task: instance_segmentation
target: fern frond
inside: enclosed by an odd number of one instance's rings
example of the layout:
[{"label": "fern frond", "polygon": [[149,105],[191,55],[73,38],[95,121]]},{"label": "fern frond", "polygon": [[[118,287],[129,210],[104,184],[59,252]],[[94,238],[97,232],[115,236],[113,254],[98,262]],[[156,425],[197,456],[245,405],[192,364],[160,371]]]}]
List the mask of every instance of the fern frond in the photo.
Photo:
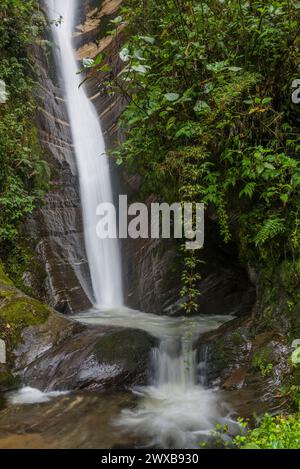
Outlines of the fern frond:
[{"label": "fern frond", "polygon": [[260,246],[264,244],[269,240],[273,239],[274,238],[281,233],[285,232],[285,226],[284,221],[282,218],[276,217],[271,217],[264,222],[254,239],[256,246]]}]

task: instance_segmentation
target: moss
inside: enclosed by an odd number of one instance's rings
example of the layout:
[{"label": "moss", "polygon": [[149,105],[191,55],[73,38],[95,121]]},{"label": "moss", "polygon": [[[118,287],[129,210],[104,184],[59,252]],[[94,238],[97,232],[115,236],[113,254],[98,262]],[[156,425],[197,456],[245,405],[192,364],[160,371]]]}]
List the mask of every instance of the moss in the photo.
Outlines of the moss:
[{"label": "moss", "polygon": [[12,286],[13,286],[13,283],[8,277],[4,271],[3,265],[2,264],[0,260],[0,283],[5,285]]},{"label": "moss", "polygon": [[34,256],[34,244],[29,239],[25,239],[23,242],[11,250],[5,261],[6,270],[13,282],[14,286],[30,296],[38,296],[35,288],[24,284],[24,273],[29,272],[32,274],[35,281],[39,287],[43,284],[44,276],[44,271],[41,266],[36,260]]},{"label": "moss", "polygon": [[239,347],[244,341],[244,340],[240,332],[237,331],[232,334],[232,341],[234,346]]},{"label": "moss", "polygon": [[148,354],[149,350],[149,341],[153,341],[153,345],[155,344],[155,340],[151,338],[141,330],[137,335],[137,330],[121,330],[119,331],[115,331],[102,337],[96,345],[94,349],[96,357],[99,362],[115,365],[118,364],[122,366],[125,366],[129,369],[135,369],[137,363],[143,355]]},{"label": "moss", "polygon": [[15,298],[4,305],[0,310],[0,317],[9,327],[13,343],[13,345],[16,345],[20,338],[21,332],[25,327],[37,325],[44,323],[47,319],[50,313],[49,308],[36,300],[26,297],[21,296]]},{"label": "moss", "polygon": [[14,376],[11,372],[11,371],[5,368],[4,369],[0,369],[0,392],[8,391],[18,387],[19,383],[19,377]]},{"label": "moss", "polygon": [[1,289],[0,287],[0,298],[5,299],[10,299],[14,297],[15,295],[15,294],[14,290],[3,289],[3,288]]}]

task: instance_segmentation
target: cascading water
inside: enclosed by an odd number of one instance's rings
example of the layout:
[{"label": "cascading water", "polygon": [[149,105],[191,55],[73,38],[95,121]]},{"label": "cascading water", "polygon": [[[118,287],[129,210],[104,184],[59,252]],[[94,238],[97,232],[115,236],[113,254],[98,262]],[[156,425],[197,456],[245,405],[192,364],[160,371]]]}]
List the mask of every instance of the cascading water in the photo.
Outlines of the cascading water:
[{"label": "cascading water", "polygon": [[[159,347],[153,349],[150,359],[152,374],[149,381],[149,385],[132,390],[139,398],[136,409],[124,409],[119,419],[115,421],[115,425],[127,434],[133,434],[142,445],[159,448],[198,448],[201,441],[208,441],[211,437],[211,433],[216,423],[222,421],[224,417],[228,417],[228,409],[224,408],[217,392],[205,387],[205,368],[202,362],[198,363],[193,348],[193,342],[200,334],[216,328],[226,321],[231,320],[233,316],[201,316],[193,318],[175,318],[145,314],[141,312],[124,309],[99,315],[96,311],[73,317],[82,323],[121,326],[125,324],[129,327],[145,330],[159,340]],[[226,418],[227,425],[231,419]]]},{"label": "cascading water", "polygon": [[144,435],[147,446],[155,448],[180,448],[190,449],[199,447],[201,442],[207,443],[211,437],[215,424],[223,420],[228,409],[222,409],[218,394],[210,389],[204,388],[197,380],[197,365],[195,353],[192,349],[192,340],[185,337],[179,338],[166,338],[161,341],[159,348],[153,350],[152,361],[154,373],[151,385],[133,390],[140,396],[140,402],[134,410],[129,409],[123,410],[120,418],[116,421],[116,425],[127,432],[131,431],[135,436]]},{"label": "cascading water", "polygon": [[[81,79],[72,43],[72,36],[75,23],[75,14],[78,4],[78,0],[46,0],[49,18],[53,24],[52,28],[54,40],[59,49],[59,66],[62,76],[76,157],[79,175],[84,228],[85,243],[90,272],[93,291],[93,298],[95,306],[109,308],[123,305],[123,299],[121,265],[118,241],[114,239],[101,239],[97,237],[96,228],[97,221],[96,208],[101,203],[112,203],[113,198],[108,158],[105,153],[105,146],[98,115],[94,107],[88,98],[84,87],[80,86]],[[113,226],[114,220],[108,220],[109,224]],[[59,24],[54,23],[61,17]]]}]

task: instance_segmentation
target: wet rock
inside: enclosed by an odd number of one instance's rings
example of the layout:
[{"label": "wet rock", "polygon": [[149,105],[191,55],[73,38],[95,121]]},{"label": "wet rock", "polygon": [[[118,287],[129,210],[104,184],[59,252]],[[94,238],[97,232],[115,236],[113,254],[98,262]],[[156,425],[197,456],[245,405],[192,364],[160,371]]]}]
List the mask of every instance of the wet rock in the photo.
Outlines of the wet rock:
[{"label": "wet rock", "polygon": [[19,380],[13,374],[14,359],[13,355],[13,351],[20,343],[23,330],[29,326],[42,324],[53,314],[51,309],[36,300],[29,297],[14,287],[13,284],[4,272],[0,261],[0,342],[5,345],[5,350],[2,350],[0,358],[0,391],[4,391],[12,389],[19,385]]},{"label": "wet rock", "polygon": [[58,315],[49,319],[48,323],[40,327],[27,329],[23,335],[23,343],[16,353],[16,371],[26,385],[45,390],[51,390],[98,389],[106,387],[118,389],[139,384],[146,384],[149,356],[150,352],[156,341],[145,332],[135,330],[105,327],[87,327]]},{"label": "wet rock", "polygon": [[[44,269],[43,279],[30,279],[31,283],[37,283],[39,289],[38,294],[41,299],[57,310],[64,312],[70,312],[90,308],[91,302],[89,296],[90,286],[89,269],[84,245],[84,241],[77,169],[66,105],[61,88],[61,78],[57,76],[54,64],[54,54],[59,52],[53,48],[51,52],[41,44],[37,42],[29,51],[30,57],[35,66],[36,81],[35,96],[39,105],[36,114],[36,125],[38,129],[40,145],[51,170],[50,190],[45,198],[43,206],[34,211],[28,218],[24,227],[25,234],[32,240],[36,259]],[[50,36],[45,38],[51,40]]]},{"label": "wet rock", "polygon": [[7,365],[0,364],[0,393],[10,391],[17,388],[20,384],[19,378],[13,375],[13,374]]},{"label": "wet rock", "polygon": [[199,356],[205,356],[207,364],[207,380],[209,385],[217,385],[227,391],[238,390],[242,399],[243,393],[247,394],[248,407],[259,409],[260,402],[265,402],[273,409],[280,407],[284,399],[280,388],[291,373],[289,358],[292,350],[285,337],[277,332],[270,330],[257,334],[254,320],[250,318],[244,318],[231,321],[222,326],[218,330],[206,333],[194,344]]},{"label": "wet rock", "polygon": [[20,405],[12,405],[7,402],[2,410],[0,400],[0,449],[7,449],[84,449],[134,448],[136,442],[130,435],[117,432],[113,423],[119,416],[122,409],[134,406],[136,399],[131,393],[82,393],[78,392],[58,397],[42,404]]},{"label": "wet rock", "polygon": [[241,367],[239,368],[233,372],[231,376],[225,380],[222,386],[223,388],[228,390],[235,389],[241,389],[243,386],[245,381],[246,375],[247,370],[246,367]]}]

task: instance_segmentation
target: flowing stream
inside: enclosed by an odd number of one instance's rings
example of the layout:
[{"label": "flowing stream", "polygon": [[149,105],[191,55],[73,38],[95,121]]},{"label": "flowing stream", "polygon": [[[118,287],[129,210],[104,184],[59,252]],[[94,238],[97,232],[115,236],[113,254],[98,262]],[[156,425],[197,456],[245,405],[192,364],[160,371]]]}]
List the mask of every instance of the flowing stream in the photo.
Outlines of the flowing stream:
[{"label": "flowing stream", "polygon": [[[58,61],[64,87],[79,176],[85,240],[85,244],[88,260],[93,291],[92,295],[94,305],[110,307],[123,305],[123,296],[121,264],[118,241],[114,239],[99,239],[96,232],[97,219],[96,214],[97,206],[101,203],[113,203],[113,197],[108,157],[106,156],[104,140],[98,116],[94,107],[88,98],[84,86],[79,86],[82,81],[72,42],[72,36],[76,21],[75,13],[78,6],[78,0],[46,0],[49,18],[52,23],[53,38],[58,48]],[[114,220],[110,220],[109,224],[113,227]]]},{"label": "flowing stream", "polygon": [[197,360],[196,353],[193,349],[193,343],[201,334],[215,329],[225,322],[231,320],[233,316],[200,316],[189,318],[175,318],[148,314],[123,308],[118,310],[102,311],[92,310],[73,318],[85,324],[124,326],[144,330],[159,340],[159,346],[153,349],[149,362],[151,372],[149,378],[149,385],[132,389],[133,393],[138,397],[138,403],[134,409],[124,409],[119,417],[115,421],[115,426],[126,434],[134,435],[139,440],[142,436],[143,445],[159,448],[197,448],[201,442],[206,442],[210,440],[212,431],[217,423],[222,421],[234,424],[229,417],[228,408],[224,406],[217,391],[205,388],[205,363]]},{"label": "flowing stream", "polygon": [[[99,240],[96,234],[96,208],[100,202],[112,202],[113,198],[108,158],[105,154],[105,145],[97,114],[86,93],[84,86],[80,87],[81,78],[72,43],[72,36],[75,25],[75,13],[78,6],[78,0],[47,0],[49,19],[53,21],[52,27],[54,40],[58,47],[58,64],[62,76],[76,157],[79,175],[86,248],[90,270],[95,308],[74,317],[78,321],[88,324],[117,326],[145,330],[159,340],[159,346],[153,349],[149,362],[149,385],[131,390],[138,397],[135,408],[125,408],[114,422],[115,428],[139,437],[143,436],[143,445],[166,448],[186,448],[197,447],[201,435],[207,436],[214,426],[222,417],[217,394],[203,386],[203,374],[192,347],[194,339],[202,333],[215,328],[231,318],[230,316],[199,317],[190,319],[163,317],[130,310],[123,307],[123,298],[121,264],[118,242],[114,240]],[[52,395],[42,396],[29,388],[25,388],[21,397],[14,395],[12,399],[30,401],[34,393],[41,399],[49,399]],[[59,23],[55,22],[61,15],[62,19]]]}]

